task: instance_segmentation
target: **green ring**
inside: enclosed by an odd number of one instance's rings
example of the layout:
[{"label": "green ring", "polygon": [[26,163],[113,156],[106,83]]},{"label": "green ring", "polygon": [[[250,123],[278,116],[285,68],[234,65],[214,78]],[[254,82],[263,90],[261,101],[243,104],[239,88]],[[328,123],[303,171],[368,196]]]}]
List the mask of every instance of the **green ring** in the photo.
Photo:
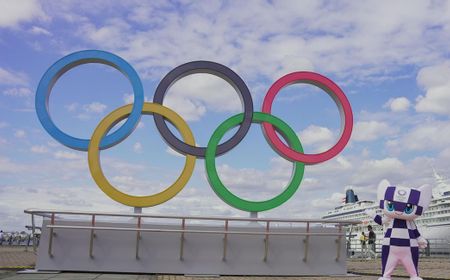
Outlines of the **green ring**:
[{"label": "green ring", "polygon": [[[212,135],[208,143],[205,156],[205,162],[207,175],[210,185],[219,198],[231,206],[244,211],[257,212],[269,210],[277,207],[281,205],[291,198],[297,190],[302,180],[304,173],[304,163],[298,162],[294,162],[294,171],[290,182],[283,192],[271,199],[263,201],[251,201],[243,199],[235,195],[228,190],[221,181],[218,175],[215,164],[216,150],[220,141],[227,131],[237,126],[243,121],[244,117],[243,112],[231,117],[218,126]],[[266,122],[272,124],[283,137],[291,148],[299,152],[303,152],[302,146],[295,132],[282,120],[272,115],[260,112],[254,112],[252,121],[257,123]]]}]

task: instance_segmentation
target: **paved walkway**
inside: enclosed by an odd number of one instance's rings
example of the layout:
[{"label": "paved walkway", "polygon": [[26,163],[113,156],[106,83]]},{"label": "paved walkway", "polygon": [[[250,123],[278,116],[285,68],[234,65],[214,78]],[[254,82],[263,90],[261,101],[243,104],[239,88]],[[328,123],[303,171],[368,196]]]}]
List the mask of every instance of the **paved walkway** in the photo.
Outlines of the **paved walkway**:
[{"label": "paved walkway", "polygon": [[[27,251],[25,247],[14,247],[0,246],[0,279],[11,280],[45,280],[49,279],[56,280],[105,280],[109,279],[116,280],[205,280],[246,280],[250,279],[255,280],[335,280],[343,279],[362,280],[376,280],[381,271],[381,264],[380,260],[363,260],[357,259],[348,261],[348,272],[360,275],[346,276],[322,277],[244,277],[226,276],[218,277],[167,275],[106,274],[90,273],[64,273],[42,274],[15,274],[21,268],[33,268],[35,261],[35,256],[30,247]],[[420,276],[426,279],[450,279],[450,258],[433,259],[431,258],[421,258],[419,265]],[[406,273],[402,267],[398,266],[394,274],[393,279],[405,279]]]},{"label": "paved walkway", "polygon": [[[357,276],[355,277],[351,276],[347,277],[343,276],[337,277],[237,277],[231,276],[223,277],[205,277],[201,276],[197,277],[173,275],[139,275],[117,274],[101,274],[79,273],[62,273],[58,274],[43,274],[23,275],[25,274],[17,275],[12,275],[2,279],[7,280],[45,280],[49,279],[54,280],[120,280],[192,280],[246,280],[250,279],[255,280],[330,280],[348,279],[359,280],[373,280],[378,279],[378,277],[368,276]],[[0,273],[0,279],[2,277]]]},{"label": "paved walkway", "polygon": [[14,269],[29,268],[33,268],[35,263],[36,258],[31,247],[29,248],[22,246],[0,246],[0,269]]}]

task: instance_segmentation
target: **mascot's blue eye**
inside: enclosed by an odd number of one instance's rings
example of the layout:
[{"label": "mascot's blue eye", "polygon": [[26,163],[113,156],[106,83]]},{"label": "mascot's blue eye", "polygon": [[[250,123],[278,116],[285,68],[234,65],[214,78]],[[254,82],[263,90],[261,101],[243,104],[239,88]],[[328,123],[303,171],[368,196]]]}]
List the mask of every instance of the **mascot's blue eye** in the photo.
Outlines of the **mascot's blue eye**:
[{"label": "mascot's blue eye", "polygon": [[407,204],[404,210],[404,213],[409,214],[411,214],[413,212],[414,208],[414,206],[410,204]]},{"label": "mascot's blue eye", "polygon": [[391,212],[395,210],[394,208],[394,204],[392,202],[388,201],[386,206],[387,210]]}]

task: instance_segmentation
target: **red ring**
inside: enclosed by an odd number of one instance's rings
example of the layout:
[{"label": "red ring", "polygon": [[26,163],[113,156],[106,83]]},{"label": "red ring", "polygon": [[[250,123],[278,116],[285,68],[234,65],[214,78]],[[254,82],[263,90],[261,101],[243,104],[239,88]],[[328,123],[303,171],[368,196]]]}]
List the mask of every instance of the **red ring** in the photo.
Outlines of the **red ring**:
[{"label": "red ring", "polygon": [[277,80],[269,89],[263,101],[262,112],[271,114],[271,108],[275,97],[283,87],[296,83],[305,83],[314,85],[320,88],[326,92],[332,97],[339,109],[342,123],[341,128],[341,134],[340,138],[336,144],[328,150],[324,152],[316,154],[306,154],[295,151],[283,143],[275,131],[274,127],[269,123],[264,122],[263,127],[266,137],[270,142],[274,148],[287,158],[291,160],[302,162],[306,164],[317,164],[328,160],[334,157],[342,151],[349,141],[352,132],[353,124],[353,113],[349,102],[343,91],[331,80],[317,73],[302,71],[300,72],[294,72],[286,75]]}]

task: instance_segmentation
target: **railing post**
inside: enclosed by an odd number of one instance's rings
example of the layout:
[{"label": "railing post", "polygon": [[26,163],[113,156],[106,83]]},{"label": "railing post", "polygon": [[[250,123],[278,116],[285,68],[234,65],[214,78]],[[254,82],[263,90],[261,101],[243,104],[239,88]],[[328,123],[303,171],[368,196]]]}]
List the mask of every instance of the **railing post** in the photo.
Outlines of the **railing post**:
[{"label": "railing post", "polygon": [[270,221],[267,221],[266,224],[266,230],[265,241],[264,239],[265,243],[264,257],[263,259],[265,263],[267,261],[268,253],[269,239],[269,235]]},{"label": "railing post", "polygon": [[37,251],[36,243],[35,230],[35,220],[34,213],[31,214],[32,230],[32,234],[33,248],[33,252],[36,253]]},{"label": "railing post", "polygon": [[307,259],[309,247],[309,238],[310,228],[310,224],[311,223],[307,222],[306,233],[307,234],[303,241],[304,243],[305,248],[304,249],[304,255],[303,262],[307,262]]},{"label": "railing post", "polygon": [[[139,246],[141,237],[140,235],[140,231],[138,230],[137,229],[136,242],[136,259],[139,259]],[[141,216],[139,216],[137,220],[137,228],[140,229],[141,227]]]},{"label": "railing post", "polygon": [[336,261],[339,261],[340,257],[340,252],[341,244],[342,234],[341,236],[342,230],[342,226],[343,225],[339,224],[339,235],[337,239],[336,238],[337,248],[337,252]]},{"label": "railing post", "polygon": [[181,234],[180,241],[180,257],[179,257],[182,262],[183,258],[184,244],[184,238],[185,222],[185,218],[182,218],[182,230],[183,230]]},{"label": "railing post", "polygon": [[[93,255],[93,244],[95,236],[95,232],[94,229],[91,229],[90,239],[89,250],[89,257],[91,258],[95,257]],[[91,223],[91,227],[95,227],[95,214],[93,214],[92,217]]]},{"label": "railing post", "polygon": [[[50,228],[49,238],[48,255],[51,257],[53,257],[52,250],[52,246],[54,234],[54,228]],[[53,226],[55,223],[55,213],[52,213],[51,218],[51,225]]]},{"label": "railing post", "polygon": [[223,261],[226,261],[227,244],[228,227],[228,219],[226,219],[225,222],[225,232],[223,240]]}]

